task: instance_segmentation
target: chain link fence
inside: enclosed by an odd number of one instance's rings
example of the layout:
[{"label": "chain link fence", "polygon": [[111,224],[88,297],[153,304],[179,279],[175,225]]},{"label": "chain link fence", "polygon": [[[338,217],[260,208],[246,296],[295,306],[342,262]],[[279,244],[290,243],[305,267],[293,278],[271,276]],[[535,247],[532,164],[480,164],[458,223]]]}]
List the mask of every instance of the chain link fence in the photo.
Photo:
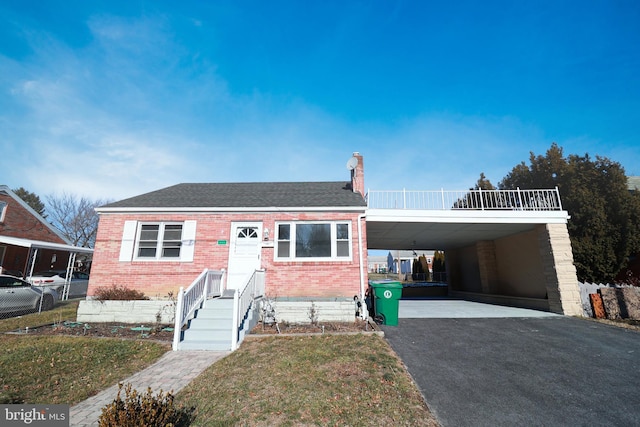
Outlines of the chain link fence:
[{"label": "chain link fence", "polygon": [[25,281],[16,277],[5,275],[0,275],[0,319],[4,319],[30,313],[39,312],[53,309],[59,299],[58,293],[54,289],[46,287],[36,287]]}]

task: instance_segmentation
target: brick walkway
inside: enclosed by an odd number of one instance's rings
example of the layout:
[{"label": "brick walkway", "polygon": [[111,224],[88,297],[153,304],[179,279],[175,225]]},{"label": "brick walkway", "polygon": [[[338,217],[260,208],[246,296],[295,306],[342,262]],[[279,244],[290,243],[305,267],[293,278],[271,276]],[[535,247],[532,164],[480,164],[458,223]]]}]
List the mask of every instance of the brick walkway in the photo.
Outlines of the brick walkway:
[{"label": "brick walkway", "polygon": [[[124,384],[131,383],[133,388],[140,392],[146,392],[147,388],[151,387],[153,394],[157,394],[161,389],[165,392],[171,392],[175,394],[183,388],[208,367],[228,354],[230,352],[208,351],[169,351],[160,358],[157,362],[145,369],[122,381]],[[118,386],[117,384],[70,408],[70,427],[92,427],[98,425],[98,419],[102,411],[102,408],[113,401],[117,394]]]}]

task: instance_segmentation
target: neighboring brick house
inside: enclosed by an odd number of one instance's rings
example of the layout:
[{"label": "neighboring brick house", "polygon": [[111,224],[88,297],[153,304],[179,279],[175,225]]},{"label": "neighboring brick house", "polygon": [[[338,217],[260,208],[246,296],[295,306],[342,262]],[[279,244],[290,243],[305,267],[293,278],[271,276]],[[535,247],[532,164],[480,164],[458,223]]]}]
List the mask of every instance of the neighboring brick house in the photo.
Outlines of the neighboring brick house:
[{"label": "neighboring brick house", "polygon": [[5,185],[0,185],[0,271],[24,277],[32,270],[36,271],[52,269],[64,269],[68,268],[70,257],[73,264],[76,254],[80,252],[90,254],[91,250],[87,248],[76,248],[67,241],[61,233]]},{"label": "neighboring brick house", "polygon": [[350,181],[332,182],[212,183],[183,183],[106,205],[96,209],[100,216],[88,295],[94,295],[99,287],[119,285],[142,291],[151,298],[163,298],[187,286],[205,269],[227,269],[227,288],[242,287],[256,269],[266,269],[266,296],[280,300],[319,301],[353,301],[353,295],[362,295],[367,279],[365,209],[362,157],[356,153],[358,164],[352,168]]}]

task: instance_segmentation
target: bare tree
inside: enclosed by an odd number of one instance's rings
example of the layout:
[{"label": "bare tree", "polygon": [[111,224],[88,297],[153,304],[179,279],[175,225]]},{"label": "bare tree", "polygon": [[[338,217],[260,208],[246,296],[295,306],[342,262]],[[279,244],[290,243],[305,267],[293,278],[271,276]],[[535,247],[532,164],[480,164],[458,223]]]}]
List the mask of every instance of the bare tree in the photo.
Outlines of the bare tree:
[{"label": "bare tree", "polygon": [[94,248],[98,224],[99,218],[94,208],[110,202],[105,200],[91,200],[85,197],[78,197],[64,192],[61,196],[53,195],[46,196],[48,206],[47,211],[50,222],[61,231],[64,236],[75,246]]}]

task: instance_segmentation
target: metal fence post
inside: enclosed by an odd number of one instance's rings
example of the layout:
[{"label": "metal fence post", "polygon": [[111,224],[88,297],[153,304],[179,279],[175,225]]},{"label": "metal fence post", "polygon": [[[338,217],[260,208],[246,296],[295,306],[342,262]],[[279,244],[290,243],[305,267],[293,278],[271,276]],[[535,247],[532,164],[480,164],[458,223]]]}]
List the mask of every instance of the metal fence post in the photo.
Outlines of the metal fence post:
[{"label": "metal fence post", "polygon": [[559,190],[558,186],[555,187],[555,188],[557,200],[558,200],[558,205],[560,210],[562,210],[562,205]]},{"label": "metal fence post", "polygon": [[517,186],[518,203],[519,201],[520,209],[523,210],[524,210],[524,205],[523,207],[522,200],[520,190],[519,186],[518,188]]}]

